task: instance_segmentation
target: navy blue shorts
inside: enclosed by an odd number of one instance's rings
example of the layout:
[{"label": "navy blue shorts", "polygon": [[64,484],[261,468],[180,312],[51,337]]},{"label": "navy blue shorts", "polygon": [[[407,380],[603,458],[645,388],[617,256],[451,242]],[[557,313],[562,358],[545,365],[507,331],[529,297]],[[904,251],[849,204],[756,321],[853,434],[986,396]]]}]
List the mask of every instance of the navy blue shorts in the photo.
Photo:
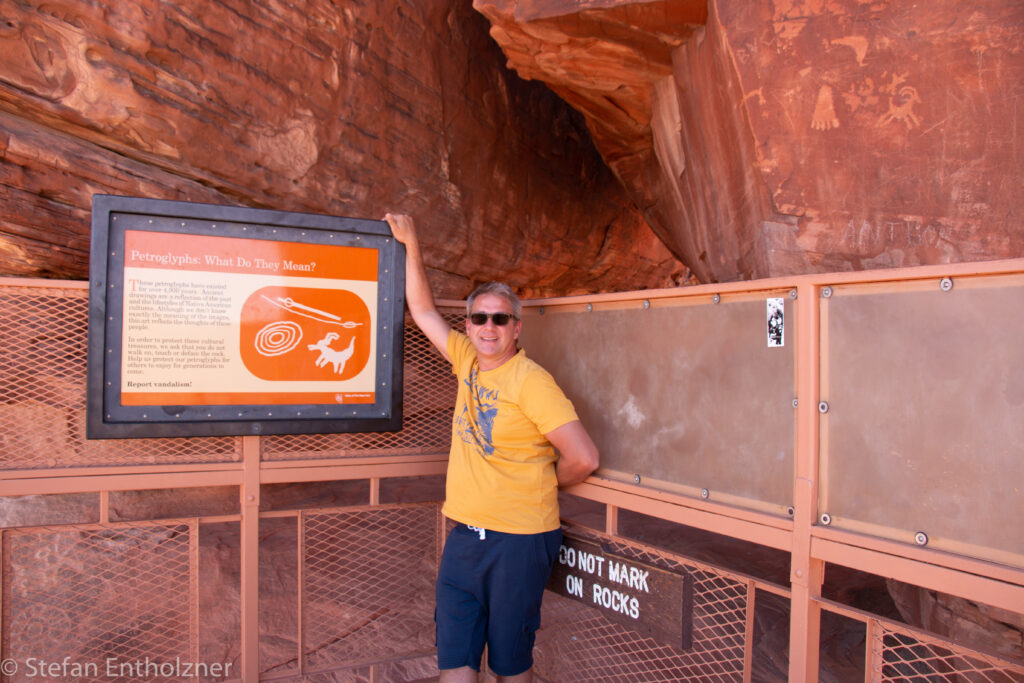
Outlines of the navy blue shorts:
[{"label": "navy blue shorts", "polygon": [[561,543],[561,529],[538,534],[510,534],[487,530],[482,539],[477,531],[460,523],[450,532],[444,548],[436,589],[437,605],[435,615],[439,670],[469,666],[478,672],[485,643],[488,648],[488,666],[498,676],[515,676],[532,668],[535,632],[539,628],[542,597]]}]

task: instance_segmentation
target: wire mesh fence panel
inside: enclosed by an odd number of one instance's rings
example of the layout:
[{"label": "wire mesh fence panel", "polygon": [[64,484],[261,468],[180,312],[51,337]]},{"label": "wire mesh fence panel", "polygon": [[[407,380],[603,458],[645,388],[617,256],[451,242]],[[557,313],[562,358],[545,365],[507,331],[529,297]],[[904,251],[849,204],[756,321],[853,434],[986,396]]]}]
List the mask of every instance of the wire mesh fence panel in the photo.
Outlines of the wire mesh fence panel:
[{"label": "wire mesh fence panel", "polygon": [[[542,629],[538,632],[536,669],[541,676],[552,681],[742,681],[745,656],[748,588],[746,580],[659,550],[614,537],[595,536],[606,552],[675,573],[688,573],[692,579],[692,646],[685,650],[656,640],[610,620],[598,609],[550,592],[545,595]],[[574,532],[586,536],[579,527]]]},{"label": "wire mesh fence panel", "polygon": [[310,674],[288,680],[300,681],[303,683],[375,683],[371,667],[367,666],[352,669]]},{"label": "wire mesh fence panel", "polygon": [[174,463],[230,462],[240,460],[240,448],[235,437],[160,439],[86,440],[86,392],[88,313],[88,291],[83,283],[81,288],[59,288],[0,286],[0,339],[3,345],[0,355],[0,469],[45,469],[105,465],[138,465]]},{"label": "wire mesh fence panel", "polygon": [[303,514],[302,527],[304,552],[302,574],[302,655],[306,672],[434,654],[433,616],[434,591],[439,553],[439,506],[433,503]]},{"label": "wire mesh fence panel", "polygon": [[418,681],[427,681],[436,679],[438,674],[436,653],[429,656],[405,659],[381,664],[377,666],[377,680],[392,683],[412,683]]},{"label": "wire mesh fence panel", "polygon": [[269,680],[292,680],[298,675],[299,655],[299,588],[298,515],[286,517],[261,518],[259,522],[259,565],[261,569],[258,576],[259,666],[260,679]]},{"label": "wire mesh fence panel", "polygon": [[[209,644],[241,639],[241,627],[210,627],[208,600],[218,600],[221,612],[241,612],[240,599],[217,595],[206,583],[200,600],[199,521],[179,518],[197,515],[245,516],[255,511],[239,510],[237,486],[192,479],[193,494],[139,484],[147,493],[138,496],[120,479],[108,495],[95,492],[107,485],[103,476],[69,477],[57,471],[68,482],[87,481],[88,494],[69,492],[37,498],[12,494],[4,503],[0,535],[0,650],[18,669],[0,668],[0,682],[46,677],[70,680],[163,680],[190,677],[172,663],[196,663],[222,651]],[[442,521],[437,502],[352,508],[372,495],[362,479],[331,490],[332,500],[290,509],[314,488],[262,486],[264,504],[282,516],[260,520],[260,672],[269,680],[426,681],[437,675],[432,620]],[[10,472],[94,466],[180,465],[183,471],[216,468],[188,466],[241,461],[241,437],[86,440],[87,283],[60,286],[0,286],[0,473],[17,492],[15,478],[47,479],[47,473]],[[752,646],[750,580],[678,554],[590,530],[591,537],[616,556],[687,577],[687,639],[673,641],[609,619],[602,609],[548,592],[536,652],[538,677],[553,681],[741,681]],[[413,324],[405,325],[404,426],[399,432],[272,436],[259,438],[263,460],[444,454],[449,448],[456,383],[448,364]],[[945,682],[1024,681],[1024,666],[907,628],[869,618],[867,677],[872,680]],[[240,532],[232,528],[218,552],[232,568],[241,565]],[[165,514],[176,519],[95,524],[100,519],[151,519]],[[601,523],[605,511],[599,503],[584,515]],[[241,579],[231,571],[229,589],[239,595]],[[286,579],[271,582],[268,564]],[[203,605],[205,635],[199,631],[200,601]],[[461,314],[445,312],[449,323],[458,324]],[[753,681],[760,679],[755,655]]]},{"label": "wire mesh fence panel", "polygon": [[94,525],[7,530],[3,532],[3,649],[5,660],[16,662],[14,669],[4,668],[4,681],[17,681],[56,675],[66,680],[160,680],[188,678],[186,668],[199,664],[197,522],[190,520],[102,526]]},{"label": "wire mesh fence panel", "polygon": [[317,673],[288,675],[261,675],[259,681],[272,681],[276,683],[376,683],[382,680],[386,681],[390,679],[375,678],[372,666],[362,666],[349,669],[340,669]]},{"label": "wire mesh fence panel", "polygon": [[356,667],[347,669],[335,669],[330,671],[283,677],[261,678],[261,680],[279,681],[283,683],[422,683],[438,680],[438,673],[436,655],[427,657],[419,657]]},{"label": "wire mesh fence panel", "polygon": [[[42,469],[89,466],[238,462],[242,456],[239,437],[218,437],[86,440],[86,371],[88,328],[88,291],[84,282],[81,287],[58,288],[0,285],[0,339],[5,340],[0,360],[0,469]],[[403,372],[403,427],[399,432],[281,435],[264,437],[261,441],[262,456],[266,461],[382,454],[445,453],[450,445],[451,415],[457,385],[448,365],[414,324],[405,327],[405,361]],[[454,325],[460,315],[448,311],[444,317]]]},{"label": "wire mesh fence panel", "polygon": [[[324,434],[278,435],[264,437],[261,441],[262,459],[269,461],[375,455],[393,455],[415,453],[447,453],[450,445],[451,421],[456,392],[456,382],[449,365],[414,324],[407,320],[405,326],[403,380],[403,428],[396,432],[368,432]],[[458,320],[456,315],[445,315],[446,319],[453,324]]]},{"label": "wire mesh fence panel", "polygon": [[1014,664],[934,638],[898,628],[894,625],[878,621],[870,644],[873,680],[932,683],[1024,683],[1024,665]]}]

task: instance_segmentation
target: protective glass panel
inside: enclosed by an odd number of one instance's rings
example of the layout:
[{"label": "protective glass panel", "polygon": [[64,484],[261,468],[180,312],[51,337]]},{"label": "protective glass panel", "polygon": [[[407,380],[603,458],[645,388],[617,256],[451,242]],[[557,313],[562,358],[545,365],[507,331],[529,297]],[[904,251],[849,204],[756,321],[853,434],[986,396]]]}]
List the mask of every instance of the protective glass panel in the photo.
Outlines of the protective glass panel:
[{"label": "protective glass panel", "polygon": [[1007,552],[1024,555],[1024,537],[1017,522],[1024,514],[1024,287],[1004,280],[999,286],[957,284],[950,292],[940,290],[876,293],[852,290],[837,293],[827,302],[827,370],[823,394],[830,406],[822,421],[824,490],[821,507],[839,524],[872,524],[879,533],[912,540],[917,531],[927,534],[929,545],[942,544],[948,549],[982,556]]},{"label": "protective glass panel", "polygon": [[644,310],[638,301],[635,308],[570,312],[530,310],[524,313],[522,340],[528,355],[550,371],[576,406],[578,414],[600,449],[602,468],[661,482],[707,490],[712,498],[719,495],[776,506],[788,506],[792,501],[794,433],[794,356],[791,329],[792,301],[785,297],[784,347],[767,345],[766,297],[757,299],[702,305],[674,305],[663,302]]}]

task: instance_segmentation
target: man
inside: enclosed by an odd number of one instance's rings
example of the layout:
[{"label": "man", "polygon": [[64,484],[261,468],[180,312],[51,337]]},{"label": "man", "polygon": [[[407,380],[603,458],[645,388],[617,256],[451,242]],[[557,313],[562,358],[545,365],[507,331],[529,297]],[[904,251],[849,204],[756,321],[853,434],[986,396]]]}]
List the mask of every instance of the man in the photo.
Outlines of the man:
[{"label": "man", "polygon": [[443,513],[457,523],[446,541],[437,583],[436,632],[441,683],[476,681],[485,644],[490,668],[502,681],[532,681],[534,635],[540,623],[541,598],[562,541],[556,488],[582,482],[598,465],[598,451],[568,400],[547,372],[528,358],[516,345],[521,328],[521,303],[510,287],[495,282],[483,286],[469,296],[464,334],[449,327],[434,305],[413,220],[408,215],[385,215],[396,239],[407,248],[407,305],[415,323],[451,364],[459,382]]}]

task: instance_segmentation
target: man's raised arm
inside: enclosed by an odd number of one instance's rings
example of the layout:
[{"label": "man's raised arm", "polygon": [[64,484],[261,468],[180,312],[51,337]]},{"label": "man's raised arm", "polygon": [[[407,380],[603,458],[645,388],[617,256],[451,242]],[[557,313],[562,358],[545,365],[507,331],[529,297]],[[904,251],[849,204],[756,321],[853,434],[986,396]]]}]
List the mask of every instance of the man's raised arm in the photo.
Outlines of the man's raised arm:
[{"label": "man's raised arm", "polygon": [[406,302],[413,320],[435,347],[439,350],[446,360],[450,360],[447,353],[447,340],[451,328],[436,308],[427,276],[413,219],[407,215],[386,213],[385,219],[388,223],[396,240],[406,247]]}]

